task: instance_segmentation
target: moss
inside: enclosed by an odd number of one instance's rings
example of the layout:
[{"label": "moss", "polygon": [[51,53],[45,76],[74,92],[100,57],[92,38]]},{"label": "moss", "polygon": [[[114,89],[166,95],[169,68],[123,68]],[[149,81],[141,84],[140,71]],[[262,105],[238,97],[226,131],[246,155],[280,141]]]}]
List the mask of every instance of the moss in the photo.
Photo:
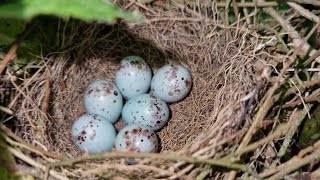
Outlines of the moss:
[{"label": "moss", "polygon": [[10,180],[14,180],[19,179],[21,178],[16,174],[16,172],[9,168],[11,164],[12,165],[15,165],[15,159],[13,155],[9,152],[7,148],[8,146],[5,140],[2,135],[1,133],[0,136],[0,173],[0,179]]}]

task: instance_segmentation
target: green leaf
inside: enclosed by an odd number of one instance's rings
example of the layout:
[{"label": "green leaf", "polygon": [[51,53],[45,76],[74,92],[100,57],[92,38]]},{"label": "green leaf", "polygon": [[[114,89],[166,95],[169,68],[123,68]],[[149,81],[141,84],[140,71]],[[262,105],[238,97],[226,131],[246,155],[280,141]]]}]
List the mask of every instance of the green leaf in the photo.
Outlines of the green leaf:
[{"label": "green leaf", "polygon": [[115,6],[108,0],[14,0],[8,1],[9,0],[0,2],[0,17],[13,18],[28,20],[35,16],[40,15],[52,15],[60,17],[72,17],[88,21],[91,20],[108,21],[112,21],[118,18],[134,19],[137,18],[137,14],[128,13],[123,11],[119,8]]},{"label": "green leaf", "polygon": [[314,110],[310,119],[306,119],[304,123],[297,142],[298,147],[302,149],[305,148],[310,145],[317,141],[320,137],[319,133],[320,131],[320,105],[318,105],[315,110]]},{"label": "green leaf", "polygon": [[18,34],[22,32],[25,28],[26,26],[26,22],[22,20],[16,19],[4,19],[0,18],[0,46],[7,45],[11,44],[15,39]]}]

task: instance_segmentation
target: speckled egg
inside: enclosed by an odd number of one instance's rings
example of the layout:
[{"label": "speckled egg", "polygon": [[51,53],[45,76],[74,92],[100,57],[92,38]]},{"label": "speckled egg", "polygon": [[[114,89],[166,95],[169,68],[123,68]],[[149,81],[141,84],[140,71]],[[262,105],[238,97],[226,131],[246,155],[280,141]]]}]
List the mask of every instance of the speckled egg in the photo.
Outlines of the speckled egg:
[{"label": "speckled egg", "polygon": [[175,64],[171,65],[169,64],[160,68],[156,73],[152,79],[151,86],[151,92],[154,96],[158,97],[164,101],[170,103],[177,102],[183,99],[190,92],[192,83],[192,78],[190,72],[186,68],[181,65]]},{"label": "speckled egg", "polygon": [[97,114],[102,116],[112,123],[114,123],[119,117],[121,113],[123,105],[123,99],[122,94],[121,94],[119,89],[112,83],[108,81],[104,80],[99,80],[94,82],[88,86],[85,92],[84,99],[84,106],[87,113]]},{"label": "speckled egg", "polygon": [[155,131],[160,129],[165,125],[169,118],[169,114],[170,114],[168,105],[165,102],[158,98],[149,94],[143,94],[138,96],[137,96],[127,101],[122,110],[122,118],[126,123],[127,124],[139,124],[147,127]]},{"label": "speckled egg", "polygon": [[138,95],[146,93],[149,89],[151,83],[152,73],[150,68],[147,64],[141,57],[137,56],[128,56],[121,60],[120,64],[119,64],[115,74],[115,82],[117,86],[120,90],[125,99],[129,99],[134,97]]},{"label": "speckled egg", "polygon": [[156,134],[150,129],[144,126],[139,125],[135,124],[131,124],[123,128],[118,134],[115,141],[115,147],[117,151],[123,152],[127,151],[138,152],[156,152],[158,149],[158,140]]},{"label": "speckled egg", "polygon": [[74,123],[72,127],[71,133],[72,135],[72,139],[74,143],[80,150],[84,152],[95,153],[111,150],[114,146],[116,137],[116,131],[112,124],[108,120],[103,117],[96,114],[84,114],[77,119]]}]

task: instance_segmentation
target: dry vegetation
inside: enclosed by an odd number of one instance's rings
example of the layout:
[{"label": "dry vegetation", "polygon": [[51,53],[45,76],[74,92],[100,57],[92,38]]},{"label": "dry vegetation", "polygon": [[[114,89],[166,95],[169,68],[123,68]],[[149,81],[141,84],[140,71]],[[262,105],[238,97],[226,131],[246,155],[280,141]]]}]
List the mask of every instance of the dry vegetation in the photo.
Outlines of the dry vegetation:
[{"label": "dry vegetation", "polygon": [[[311,110],[319,100],[319,65],[320,59],[318,46],[308,44],[310,38],[318,37],[320,21],[319,12],[307,10],[303,1],[288,2],[289,11],[281,13],[276,11],[275,2],[265,2],[261,0],[256,2],[242,3],[231,0],[230,4],[220,3],[171,1],[170,6],[163,1],[156,1],[151,4],[135,2],[116,2],[121,6],[129,10],[138,10],[144,18],[144,22],[135,22],[119,21],[114,25],[106,25],[94,23],[82,23],[72,20],[68,22],[68,26],[62,50],[58,52],[53,52],[37,61],[32,61],[26,67],[22,77],[17,77],[9,63],[4,73],[1,89],[4,106],[0,106],[2,111],[8,114],[2,124],[3,135],[10,146],[9,150],[18,160],[14,168],[21,172],[31,174],[36,178],[77,179],[115,178],[148,179],[199,179],[246,178],[257,179],[264,178],[277,179],[285,177],[297,178],[302,177],[318,178],[319,174],[320,143],[316,142],[296,152],[292,152],[291,144],[301,128],[303,120],[309,117]],[[161,152],[157,154],[143,154],[108,152],[102,154],[82,156],[70,140],[70,128],[74,120],[84,112],[82,102],[84,90],[88,84],[98,79],[107,79],[113,81],[114,69],[121,58],[132,54],[139,55],[145,59],[155,72],[161,66],[169,62],[178,62],[188,67],[193,77],[193,89],[185,100],[170,105],[172,116],[167,125],[158,134],[161,141]],[[136,165],[126,165],[122,157],[135,157],[140,160]],[[259,21],[259,16],[263,11],[271,17],[268,23]],[[315,1],[310,1],[307,7],[316,9],[320,5]],[[303,28],[301,24],[311,21],[311,28]],[[299,68],[295,68],[298,60],[305,60]],[[303,72],[307,78],[303,80],[298,76],[299,72]],[[124,126],[121,120],[116,124],[117,130]],[[231,15],[237,19],[232,22],[226,21]],[[224,12],[231,9],[237,16]]]}]

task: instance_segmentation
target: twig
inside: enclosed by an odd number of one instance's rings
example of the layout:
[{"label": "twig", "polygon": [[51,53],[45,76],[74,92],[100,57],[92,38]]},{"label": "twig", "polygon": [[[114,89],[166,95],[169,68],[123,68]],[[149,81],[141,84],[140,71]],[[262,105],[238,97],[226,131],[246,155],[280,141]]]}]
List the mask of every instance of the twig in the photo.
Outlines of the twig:
[{"label": "twig", "polygon": [[[34,160],[25,155],[21,152],[20,152],[13,148],[9,147],[8,148],[8,149],[14,156],[31,165],[42,170],[43,171],[45,171],[46,167],[44,165],[40,164]],[[51,170],[50,169],[49,174],[57,179],[63,180],[67,180],[67,178],[62,176],[57,172],[53,170]]]},{"label": "twig", "polygon": [[[315,94],[313,95],[309,95],[311,96],[305,97],[304,96],[303,101],[308,103],[313,102],[320,102],[320,98],[318,93],[317,95]],[[296,101],[290,102],[287,103],[281,106],[283,108],[295,107],[296,106],[302,103],[302,99],[297,99]]]},{"label": "twig", "polygon": [[[243,10],[244,15],[247,23],[250,24],[251,24],[251,21],[249,15],[248,8],[244,7]],[[244,3],[245,1],[246,0],[241,0],[241,3]]]},{"label": "twig", "polygon": [[320,6],[320,1],[316,0],[292,0],[292,1],[302,4],[308,4],[316,6]]},{"label": "twig", "polygon": [[285,175],[290,173],[306,165],[311,163],[312,162],[320,159],[320,149],[319,149],[315,152],[305,157],[300,159],[296,157],[292,158],[293,160],[285,164],[287,165],[283,168],[277,173],[269,178],[268,178],[269,180],[276,179],[282,179]]},{"label": "twig", "polygon": [[309,105],[307,111],[302,109],[295,111],[294,110],[292,114],[290,117],[289,121],[295,121],[290,126],[287,134],[286,135],[281,147],[277,154],[277,158],[279,161],[281,157],[282,158],[286,152],[289,145],[291,141],[293,136],[296,132],[298,128],[304,119],[305,117],[309,112],[312,106],[313,105]]},{"label": "twig", "polygon": [[236,16],[237,21],[239,21],[239,12],[238,7],[236,1],[237,0],[232,0],[231,3],[234,10],[235,18]]},{"label": "twig", "polygon": [[250,108],[253,103],[253,102],[256,97],[258,93],[259,95],[260,89],[261,91],[262,85],[260,84],[258,84],[254,91],[252,96],[247,103],[244,110],[239,119],[237,123],[237,125],[235,129],[236,130],[238,130],[242,124],[242,123],[245,118],[245,116],[248,112]]},{"label": "twig", "polygon": [[0,106],[0,110],[10,115],[13,115],[13,111],[9,108],[2,106]]},{"label": "twig", "polygon": [[1,124],[1,129],[3,133],[17,141],[21,144],[21,147],[25,148],[32,151],[33,152],[41,155],[45,155],[52,158],[59,160],[62,160],[67,159],[66,157],[49,152],[43,150],[39,148],[33,146],[27,143],[19,137],[13,133],[10,129],[8,129],[5,125]]},{"label": "twig", "polygon": [[[241,7],[241,8],[245,7],[249,8],[250,7],[267,7],[278,6],[278,3],[276,2],[237,2],[236,5],[237,7]],[[226,7],[226,4],[228,3],[222,2],[218,2],[217,5],[219,7]]]},{"label": "twig", "polygon": [[232,0],[226,0],[226,3],[224,5],[225,11],[224,9],[225,17],[225,26],[229,26],[229,8],[231,1]]},{"label": "twig", "polygon": [[99,160],[103,159],[120,158],[140,158],[159,159],[171,161],[183,161],[194,164],[206,164],[215,166],[222,167],[244,171],[248,171],[248,167],[245,165],[230,162],[230,161],[218,159],[201,159],[188,156],[179,155],[175,154],[168,154],[148,153],[144,153],[124,152],[105,152],[107,153],[102,153],[70,159],[64,161],[56,162],[48,164],[48,166],[52,167],[61,166],[72,166],[73,164],[88,160]]},{"label": "twig", "polygon": [[313,60],[320,56],[320,49],[318,50],[310,57],[303,63],[304,68],[305,67],[310,64]]},{"label": "twig", "polygon": [[320,177],[320,168],[317,169],[310,174],[310,179],[319,179]]},{"label": "twig", "polygon": [[212,169],[208,169],[204,171],[199,174],[196,178],[196,180],[204,180],[212,171]]},{"label": "twig", "polygon": [[261,178],[265,178],[270,176],[280,171],[285,168],[288,164],[292,163],[293,160],[294,162],[297,158],[299,159],[303,158],[304,155],[313,151],[318,148],[319,148],[320,144],[320,140],[319,140],[312,146],[310,146],[300,151],[298,155],[293,157],[289,160],[287,162],[283,163],[278,166],[271,169],[269,169],[263,172],[258,175]]},{"label": "twig", "polygon": [[320,21],[320,18],[308,10],[301,6],[293,2],[287,2],[288,5],[295,10],[301,15],[310,20],[317,23],[318,22]]},{"label": "twig", "polygon": [[13,43],[12,43],[8,52],[4,57],[2,61],[0,63],[0,77],[6,67],[11,60],[13,60],[16,53],[16,51],[21,43],[27,36],[32,30],[33,28],[33,24],[32,26],[31,23],[27,25],[24,30]]},{"label": "twig", "polygon": [[[273,93],[279,88],[281,84],[284,84],[280,80],[283,76],[285,73],[287,68],[294,62],[295,58],[291,58],[287,63],[285,63],[283,68],[280,73],[277,77],[277,80],[275,84],[270,88],[266,94],[266,96],[265,100],[259,109],[256,116],[255,117],[252,124],[249,129],[247,133],[243,139],[236,152],[238,152],[248,144],[253,136],[257,130],[256,128],[262,121],[271,107],[272,107],[274,100]],[[294,52],[297,53],[298,51]],[[294,53],[293,57],[295,55]]]},{"label": "twig", "polygon": [[280,124],[272,134],[270,134],[266,137],[243,148],[238,151],[233,155],[237,156],[235,155],[240,155],[244,153],[250,152],[255,150],[259,147],[269,142],[270,141],[280,137],[287,133],[288,129],[289,128],[291,124],[287,123],[285,124]]},{"label": "twig", "polygon": [[299,85],[296,87],[292,87],[289,89],[287,91],[284,95],[280,94],[275,95],[274,98],[275,101],[279,100],[281,96],[282,99],[288,97],[288,96],[298,92],[299,91],[303,92],[305,89],[310,88],[312,87],[320,84],[320,79],[313,79],[315,80],[308,81],[301,85]]},{"label": "twig", "polygon": [[303,149],[298,153],[297,157],[302,158],[307,154],[313,151],[314,151],[314,149],[318,148],[320,145],[320,140],[319,140],[312,145]]},{"label": "twig", "polygon": [[[302,39],[297,31],[283,18],[272,8],[263,8],[263,10],[277,21],[288,33],[289,37],[292,39],[294,47],[297,48],[302,44],[304,45],[301,48],[302,52],[310,56],[314,55],[316,52],[306,41]],[[320,62],[320,58],[319,55],[316,59],[317,62]],[[264,2],[264,0],[257,0],[260,2]]]}]

